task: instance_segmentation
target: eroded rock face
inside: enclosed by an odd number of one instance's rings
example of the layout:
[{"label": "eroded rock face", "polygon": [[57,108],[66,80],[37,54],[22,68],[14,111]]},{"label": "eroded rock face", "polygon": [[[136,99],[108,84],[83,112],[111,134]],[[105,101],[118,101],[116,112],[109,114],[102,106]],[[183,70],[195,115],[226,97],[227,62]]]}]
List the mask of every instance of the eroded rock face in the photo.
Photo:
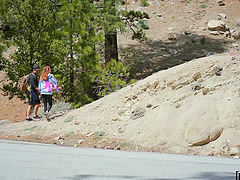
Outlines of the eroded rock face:
[{"label": "eroded rock face", "polygon": [[222,127],[218,125],[214,126],[209,130],[209,129],[203,126],[198,127],[194,125],[191,127],[189,127],[187,134],[188,138],[187,140],[190,146],[199,146],[204,145],[210,143],[210,142],[216,140],[219,136],[220,138],[221,133],[223,132],[223,128]]}]

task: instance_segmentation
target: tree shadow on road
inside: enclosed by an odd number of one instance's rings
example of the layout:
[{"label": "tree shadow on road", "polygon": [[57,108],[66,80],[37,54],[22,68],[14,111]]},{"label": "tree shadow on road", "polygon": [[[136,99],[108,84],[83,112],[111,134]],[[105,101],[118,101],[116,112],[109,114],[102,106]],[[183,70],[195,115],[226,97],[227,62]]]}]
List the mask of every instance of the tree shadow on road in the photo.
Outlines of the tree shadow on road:
[{"label": "tree shadow on road", "polygon": [[231,180],[236,179],[234,172],[232,173],[224,172],[218,173],[220,172],[205,172],[201,173],[196,175],[196,176],[185,178],[160,178],[162,177],[156,178],[150,178],[138,176],[122,175],[92,175],[88,174],[84,175],[76,175],[73,177],[72,178],[68,177],[65,179],[78,180],[84,180],[99,179],[103,180],[114,179],[122,179],[143,180]]}]

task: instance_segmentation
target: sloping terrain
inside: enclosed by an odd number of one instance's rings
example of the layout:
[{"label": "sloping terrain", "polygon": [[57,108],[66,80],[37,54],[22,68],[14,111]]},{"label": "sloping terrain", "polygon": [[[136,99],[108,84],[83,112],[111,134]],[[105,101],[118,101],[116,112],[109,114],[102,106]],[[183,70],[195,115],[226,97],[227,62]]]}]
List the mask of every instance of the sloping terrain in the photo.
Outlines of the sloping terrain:
[{"label": "sloping terrain", "polygon": [[[128,8],[149,12],[150,17],[148,21],[150,28],[147,32],[148,41],[141,43],[130,40],[130,35],[118,35],[119,50],[122,54],[126,49],[130,49],[138,57],[142,57],[137,64],[135,75],[139,80],[136,84],[129,86],[76,110],[72,110],[61,117],[57,117],[48,122],[44,120],[29,122],[24,121],[27,104],[14,97],[10,102],[6,97],[0,96],[0,121],[9,119],[12,123],[1,121],[0,130],[0,138],[52,143],[82,147],[87,147],[143,151],[159,151],[157,152],[209,155],[239,156],[240,136],[240,53],[238,49],[232,48],[232,44],[240,44],[238,40],[220,35],[211,35],[207,27],[207,22],[212,19],[217,19],[220,13],[226,13],[226,22],[230,29],[239,30],[238,24],[240,1],[224,1],[225,5],[221,6],[216,1],[191,1],[187,3],[183,1],[150,1],[150,6],[146,8],[139,6],[139,2],[130,1]],[[8,80],[1,71],[0,76],[1,85]],[[204,41],[201,40],[204,34]],[[211,54],[217,55],[206,56]]]},{"label": "sloping terrain", "polygon": [[[14,137],[20,139],[27,137],[32,137],[28,140],[48,141],[50,137],[52,142],[66,144],[68,139],[72,141],[72,145],[84,147],[84,143],[88,142],[88,138],[96,137],[96,143],[93,147],[104,148],[103,144],[107,141],[114,147],[114,139],[120,140],[123,147],[131,143],[134,147],[144,147],[149,150],[160,151],[166,150],[167,152],[178,153],[182,153],[228,155],[234,150],[238,150],[240,135],[239,136],[240,125],[240,53],[227,53],[199,59],[156,73],[142,80],[83,107],[69,112],[61,117],[56,118],[49,122],[43,120],[31,122],[8,123],[0,126],[1,137]],[[238,151],[233,155],[239,155]]]}]

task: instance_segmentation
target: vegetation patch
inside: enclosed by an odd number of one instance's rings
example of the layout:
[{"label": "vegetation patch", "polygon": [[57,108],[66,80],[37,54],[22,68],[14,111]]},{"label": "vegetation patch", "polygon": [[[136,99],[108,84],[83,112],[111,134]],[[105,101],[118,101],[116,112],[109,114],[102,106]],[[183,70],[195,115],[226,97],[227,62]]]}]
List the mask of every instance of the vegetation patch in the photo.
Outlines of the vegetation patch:
[{"label": "vegetation patch", "polygon": [[36,128],[37,128],[37,126],[33,126],[29,128],[25,128],[24,131],[31,131]]},{"label": "vegetation patch", "polygon": [[74,117],[75,116],[71,116],[67,117],[64,121],[65,123],[69,123],[69,122],[73,121]]},{"label": "vegetation patch", "polygon": [[96,131],[94,134],[98,137],[96,138],[100,138],[104,136],[105,134],[105,132],[103,131]]},{"label": "vegetation patch", "polygon": [[73,131],[72,131],[67,133],[66,132],[65,137],[69,137],[75,134],[74,133]]},{"label": "vegetation patch", "polygon": [[122,148],[126,146],[127,144],[127,142],[122,142],[124,143],[115,143],[115,147],[121,147]]}]

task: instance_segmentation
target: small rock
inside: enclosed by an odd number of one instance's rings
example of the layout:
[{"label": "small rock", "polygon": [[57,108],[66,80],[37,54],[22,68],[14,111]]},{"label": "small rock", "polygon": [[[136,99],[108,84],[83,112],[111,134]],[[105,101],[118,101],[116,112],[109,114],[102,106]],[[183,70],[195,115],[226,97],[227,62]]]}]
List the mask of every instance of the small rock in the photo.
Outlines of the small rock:
[{"label": "small rock", "polygon": [[94,134],[96,132],[92,132],[86,135],[88,137]]},{"label": "small rock", "polygon": [[78,144],[82,144],[84,141],[85,140],[82,139],[78,140]]},{"label": "small rock", "polygon": [[2,120],[0,121],[0,125],[7,124],[11,122],[9,119],[5,119],[7,120]]},{"label": "small rock", "polygon": [[149,104],[145,107],[150,108],[152,107],[152,104]]},{"label": "small rock", "polygon": [[218,13],[218,18],[219,20],[224,19],[226,19],[226,15],[224,13],[220,13],[219,15]]},{"label": "small rock", "polygon": [[233,31],[232,37],[235,39],[240,39],[240,31],[235,31],[234,33]]},{"label": "small rock", "polygon": [[175,55],[179,52],[175,49],[169,49],[168,53],[172,55]]},{"label": "small rock", "polygon": [[121,150],[121,148],[122,147],[118,146],[117,145],[116,150]]},{"label": "small rock", "polygon": [[221,67],[217,67],[213,70],[215,70],[215,75],[220,76],[221,76],[221,71],[224,69]]},{"label": "small rock", "polygon": [[202,88],[200,83],[195,83],[197,84],[192,85],[192,90],[197,91],[195,90],[200,90]]},{"label": "small rock", "polygon": [[221,34],[217,31],[211,31],[210,34],[216,36],[216,35],[220,35]]},{"label": "small rock", "polygon": [[53,139],[57,140],[65,140],[63,137],[59,136]]},{"label": "small rock", "polygon": [[108,146],[104,149],[114,150],[114,148],[110,146]]},{"label": "small rock", "polygon": [[228,29],[226,26],[226,25],[223,21],[219,20],[210,20],[208,23],[208,29],[211,31],[227,31]]},{"label": "small rock", "polygon": [[122,121],[118,118],[113,118],[112,121]]},{"label": "small rock", "polygon": [[238,154],[239,153],[239,149],[237,148],[231,148],[230,153],[231,156],[234,156]]},{"label": "small rock", "polygon": [[239,51],[239,45],[235,43],[236,44],[232,44],[231,47],[233,49]]},{"label": "small rock", "polygon": [[196,81],[201,78],[201,72],[197,72],[193,75],[193,79]]},{"label": "small rock", "polygon": [[176,105],[175,103],[175,108],[178,108],[182,105],[178,103]]},{"label": "small rock", "polygon": [[210,89],[208,88],[203,88],[202,91],[203,95],[206,95],[209,91],[210,93]]},{"label": "small rock", "polygon": [[209,52],[208,52],[206,56],[216,55],[215,54],[217,53],[212,51],[211,51]]},{"label": "small rock", "polygon": [[75,125],[79,125],[81,123],[77,121],[74,122]]}]

